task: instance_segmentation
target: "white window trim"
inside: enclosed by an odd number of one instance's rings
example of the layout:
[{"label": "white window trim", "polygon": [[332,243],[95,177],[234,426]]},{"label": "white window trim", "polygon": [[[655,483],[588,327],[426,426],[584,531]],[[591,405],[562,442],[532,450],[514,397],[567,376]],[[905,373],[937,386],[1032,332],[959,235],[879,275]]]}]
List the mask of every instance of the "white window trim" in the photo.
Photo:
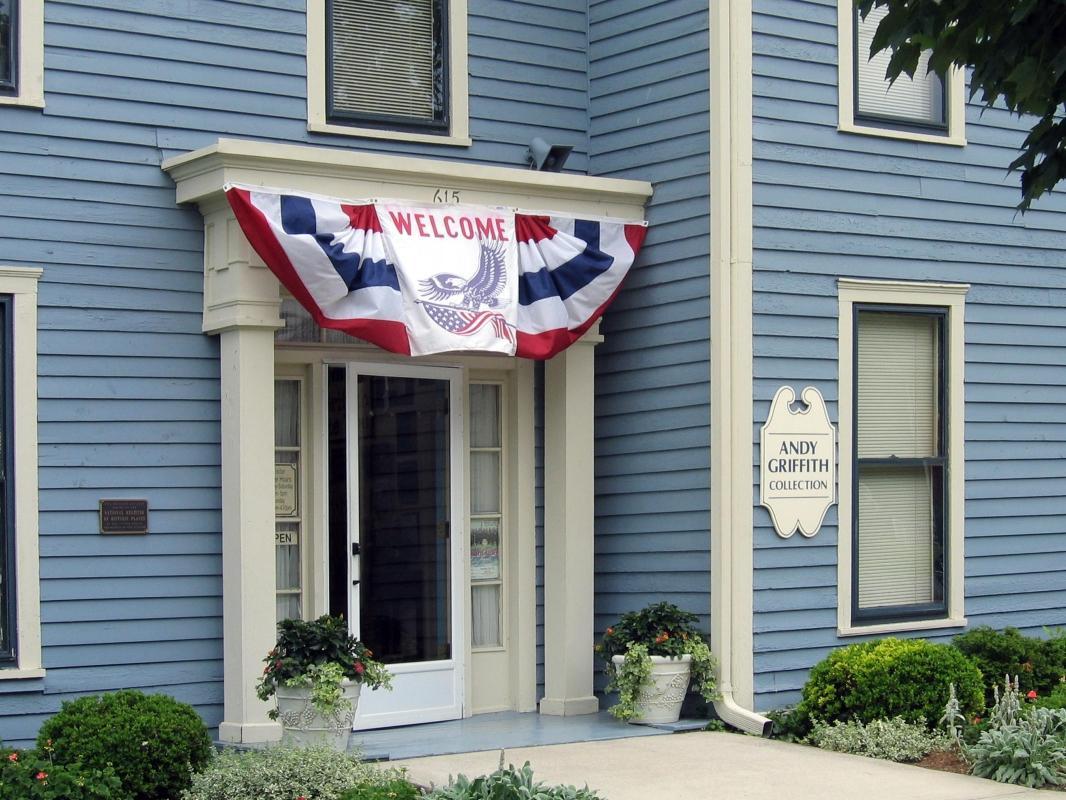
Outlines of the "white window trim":
[{"label": "white window trim", "polygon": [[952,68],[944,81],[947,129],[944,133],[903,130],[856,121],[854,103],[854,37],[853,16],[855,7],[854,0],[838,0],[838,129],[842,132],[911,141],[961,146],[966,146],[965,127],[965,71],[959,68]]},{"label": "white window trim", "polygon": [[13,400],[16,411],[14,421],[15,538],[16,666],[0,669],[0,680],[40,678],[44,676],[41,655],[38,522],[37,376],[37,285],[43,269],[0,266],[0,294],[11,294],[13,299],[13,316],[11,330],[13,338]]},{"label": "white window trim", "polygon": [[467,0],[448,0],[449,87],[448,92],[450,132],[442,135],[332,124],[327,120],[326,43],[326,0],[308,0],[306,53],[308,130],[312,132],[416,142],[463,146],[469,146],[472,142],[469,136],[468,61],[467,50]]},{"label": "white window trim", "polygon": [[[838,283],[839,316],[838,321],[838,409],[839,475],[837,590],[838,594],[838,635],[843,636],[961,627],[967,624],[964,614],[965,595],[964,588],[965,465],[964,444],[964,371],[965,365],[964,306],[969,284],[959,284],[866,280],[839,278]],[[867,303],[938,307],[947,309],[947,331],[948,413],[947,426],[948,452],[948,511],[944,536],[948,552],[947,575],[948,592],[946,617],[860,625],[852,623],[852,497],[853,465],[852,461],[854,417],[853,398],[853,305]]]},{"label": "white window trim", "polygon": [[44,96],[44,23],[43,0],[22,0],[18,7],[18,40],[16,44],[18,59],[18,92],[14,95],[0,95],[0,106],[7,105],[41,108],[45,107]]}]

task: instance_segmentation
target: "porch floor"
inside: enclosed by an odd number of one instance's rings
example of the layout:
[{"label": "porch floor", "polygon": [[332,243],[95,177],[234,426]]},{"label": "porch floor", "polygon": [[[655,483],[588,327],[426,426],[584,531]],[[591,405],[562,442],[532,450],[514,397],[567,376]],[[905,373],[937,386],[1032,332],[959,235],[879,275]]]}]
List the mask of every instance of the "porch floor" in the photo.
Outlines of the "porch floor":
[{"label": "porch floor", "polygon": [[523,747],[663,735],[675,732],[703,729],[707,720],[683,720],[672,725],[656,726],[626,724],[612,717],[605,710],[595,714],[565,717],[542,715],[536,712],[506,712],[478,715],[464,719],[352,733],[348,749],[359,752],[368,760],[392,760]]}]

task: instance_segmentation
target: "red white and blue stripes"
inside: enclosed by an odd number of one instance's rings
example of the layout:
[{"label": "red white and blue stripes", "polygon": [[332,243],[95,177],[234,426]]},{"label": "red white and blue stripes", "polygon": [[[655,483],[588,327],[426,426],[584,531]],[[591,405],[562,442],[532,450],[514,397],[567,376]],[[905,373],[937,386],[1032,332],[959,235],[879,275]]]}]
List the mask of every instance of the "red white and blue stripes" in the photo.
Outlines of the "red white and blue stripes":
[{"label": "red white and blue stripes", "polygon": [[[379,217],[383,209],[371,203],[348,203],[327,198],[246,187],[228,186],[226,195],[250,244],[291,294],[309,311],[319,326],[348,333],[396,353],[428,352],[412,341],[407,315],[417,298],[403,297],[412,280],[401,280]],[[509,347],[516,356],[547,360],[579,339],[599,318],[618,292],[643,240],[647,226],[610,220],[586,220],[514,213],[514,241],[506,244],[517,248],[518,281],[516,314],[505,313],[517,326]],[[486,219],[484,228],[475,227],[468,207],[454,205],[454,216],[424,217],[423,235],[427,238],[427,253],[433,254],[432,238],[441,239],[441,254],[448,239],[491,237],[496,230]],[[500,313],[487,316],[495,328],[502,326]],[[449,270],[449,263],[427,265]],[[457,312],[467,311],[458,299]],[[453,349],[475,349],[461,344]]]}]

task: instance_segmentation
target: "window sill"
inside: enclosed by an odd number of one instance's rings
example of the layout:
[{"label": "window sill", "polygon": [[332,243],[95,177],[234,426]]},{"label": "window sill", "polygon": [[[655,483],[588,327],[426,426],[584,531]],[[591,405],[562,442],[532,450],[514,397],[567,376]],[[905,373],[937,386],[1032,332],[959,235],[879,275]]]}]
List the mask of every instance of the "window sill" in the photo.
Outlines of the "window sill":
[{"label": "window sill", "polygon": [[953,135],[949,133],[941,134],[935,134],[901,130],[851,123],[839,123],[838,132],[860,135],[873,136],[908,141],[938,144],[961,147],[967,144],[966,136]]},{"label": "window sill", "polygon": [[16,106],[43,109],[45,105],[43,96],[37,96],[26,94],[14,96],[10,95],[0,95],[0,106]]},{"label": "window sill", "polygon": [[842,637],[879,634],[912,631],[964,627],[969,623],[965,617],[951,617],[942,619],[920,620],[912,620],[897,622],[844,627],[838,627],[837,634]]},{"label": "window sill", "polygon": [[309,132],[414,142],[468,147],[473,143],[469,137],[461,136],[440,135],[357,127],[318,122],[308,122],[307,128]]},{"label": "window sill", "polygon": [[45,677],[46,672],[44,668],[18,668],[4,669],[0,668],[0,680],[22,680],[39,679]]}]

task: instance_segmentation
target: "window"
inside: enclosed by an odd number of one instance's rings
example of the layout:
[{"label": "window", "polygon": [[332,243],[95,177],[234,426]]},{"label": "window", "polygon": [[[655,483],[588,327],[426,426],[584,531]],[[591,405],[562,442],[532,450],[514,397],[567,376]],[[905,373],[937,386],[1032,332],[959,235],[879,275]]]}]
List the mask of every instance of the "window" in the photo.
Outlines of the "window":
[{"label": "window", "polygon": [[848,132],[960,145],[965,144],[964,76],[961,70],[954,70],[947,76],[927,72],[928,56],[921,58],[912,79],[904,75],[890,83],[885,77],[890,57],[888,50],[870,56],[872,41],[877,28],[887,12],[886,7],[875,7],[865,19],[861,18],[852,0],[839,0],[838,12],[839,68],[839,129]]},{"label": "window", "polygon": [[466,0],[309,0],[307,53],[309,129],[313,131],[453,144],[467,144]]},{"label": "window", "polygon": [[472,647],[476,649],[503,647],[501,629],[501,595],[504,557],[501,538],[503,527],[503,449],[501,419],[501,385],[471,382],[469,389],[471,518],[470,523],[470,566],[472,601]]},{"label": "window", "polygon": [[19,105],[43,107],[43,2],[21,2],[17,0],[0,0],[0,105]]},{"label": "window", "polygon": [[302,382],[298,379],[275,379],[275,492],[276,610],[277,619],[301,619],[303,612],[302,569],[303,509],[301,499],[301,480],[303,472],[301,408]]},{"label": "window", "polygon": [[38,570],[37,471],[36,291],[41,270],[0,266],[0,680],[16,678],[42,677]]},{"label": "window", "polygon": [[962,624],[963,477],[962,433],[963,307],[964,286],[840,280],[840,495],[839,562],[840,624],[842,633]]}]

